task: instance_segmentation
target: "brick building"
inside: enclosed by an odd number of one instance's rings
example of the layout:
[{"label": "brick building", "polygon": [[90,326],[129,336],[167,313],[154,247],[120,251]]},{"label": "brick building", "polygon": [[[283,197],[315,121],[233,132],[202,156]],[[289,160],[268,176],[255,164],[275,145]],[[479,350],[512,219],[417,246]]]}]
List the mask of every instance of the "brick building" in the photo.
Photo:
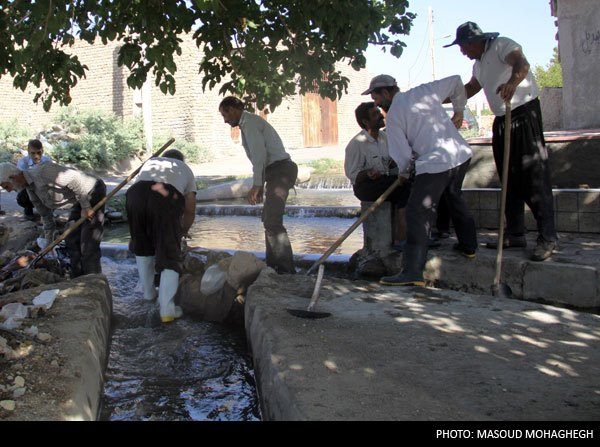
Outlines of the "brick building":
[{"label": "brick building", "polygon": [[[182,56],[177,56],[176,95],[163,95],[151,80],[151,95],[152,123],[154,136],[171,134],[177,138],[193,141],[219,154],[237,145],[236,133],[224,123],[218,111],[218,105],[222,99],[218,94],[219,85],[210,91],[203,92],[198,66],[202,54],[190,37],[182,42]],[[297,95],[287,98],[267,119],[277,130],[287,148],[315,147],[345,145],[359,130],[354,117],[354,109],[361,102],[370,99],[360,94],[368,86],[371,76],[366,70],[356,71],[346,64],[338,64],[343,74],[351,80],[347,94],[337,101],[324,100],[317,95],[309,94],[305,96]],[[79,41],[70,49],[89,69],[71,92],[72,106],[80,110],[89,109],[99,109],[113,112],[122,118],[141,114],[141,92],[129,89],[126,83],[127,69],[117,65],[119,43],[98,44],[92,45]],[[8,75],[0,78],[0,121],[16,118],[22,125],[37,131],[51,123],[58,109],[56,105],[46,114],[41,105],[32,103],[36,88],[30,86],[25,93],[12,87],[12,79]]]}]

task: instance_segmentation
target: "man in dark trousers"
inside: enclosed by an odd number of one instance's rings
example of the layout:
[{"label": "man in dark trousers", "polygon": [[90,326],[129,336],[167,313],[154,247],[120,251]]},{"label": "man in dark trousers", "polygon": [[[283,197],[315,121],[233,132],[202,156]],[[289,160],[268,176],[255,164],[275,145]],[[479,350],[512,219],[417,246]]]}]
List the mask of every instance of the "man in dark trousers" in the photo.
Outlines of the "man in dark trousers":
[{"label": "man in dark trousers", "polygon": [[56,236],[56,225],[52,210],[70,208],[69,226],[84,216],[87,220],[65,239],[70,261],[72,278],[91,273],[102,273],[100,244],[103,234],[104,206],[95,212],[91,209],[106,196],[106,187],[102,179],[75,169],[50,162],[46,162],[33,169],[21,171],[11,163],[0,163],[0,186],[9,191],[26,188],[31,201],[41,217],[46,238],[49,244]]},{"label": "man in dark trousers", "polygon": [[[376,201],[398,178],[395,162],[391,158],[388,150],[387,135],[382,129],[385,125],[383,116],[379,109],[374,102],[363,102],[355,110],[355,117],[362,130],[352,138],[346,147],[344,164],[345,174],[352,183],[354,194],[359,200],[371,202]],[[392,204],[393,212],[393,231],[392,238],[395,248],[401,249],[406,237],[406,225],[404,211],[410,191],[410,184],[408,183],[395,189],[386,200]]]},{"label": "man in dark trousers", "polygon": [[154,282],[155,271],[160,272],[160,281],[158,297],[161,321],[166,324],[182,316],[182,309],[174,305],[174,296],[178,288],[183,259],[181,248],[182,237],[188,232],[194,221],[197,189],[193,172],[184,162],[184,155],[179,150],[168,150],[160,157],[152,158],[145,163],[126,194],[126,206],[131,237],[130,250],[135,254],[139,276],[145,299],[152,302],[156,297]]},{"label": "man in dark trousers", "polygon": [[[506,235],[503,244],[505,248],[526,247],[524,213],[524,203],[528,205],[537,221],[538,233],[537,243],[531,258],[535,261],[542,261],[550,257],[557,246],[558,237],[555,229],[553,200],[547,151],[545,145],[538,89],[528,63],[519,44],[507,37],[498,37],[499,33],[484,33],[475,22],[466,22],[458,27],[455,41],[446,46],[459,45],[461,52],[471,60],[475,60],[472,79],[465,85],[467,97],[472,97],[483,88],[489,104],[496,117],[493,124],[493,152],[498,174],[502,175],[504,147],[505,102],[510,101],[512,112],[509,166],[506,209]],[[497,248],[497,242],[489,242],[487,248]]]},{"label": "man in dark trousers", "polygon": [[273,268],[279,273],[295,273],[292,247],[286,230],[283,224],[283,216],[289,189],[294,187],[299,169],[286,151],[281,139],[273,127],[265,120],[259,116],[245,111],[245,104],[239,99],[231,96],[224,99],[219,106],[219,110],[225,122],[233,127],[239,126],[242,140],[242,144],[253,167],[253,185],[247,196],[249,203],[253,205],[262,202],[264,193],[265,197],[262,219],[265,230],[266,252],[266,262],[268,266]]}]

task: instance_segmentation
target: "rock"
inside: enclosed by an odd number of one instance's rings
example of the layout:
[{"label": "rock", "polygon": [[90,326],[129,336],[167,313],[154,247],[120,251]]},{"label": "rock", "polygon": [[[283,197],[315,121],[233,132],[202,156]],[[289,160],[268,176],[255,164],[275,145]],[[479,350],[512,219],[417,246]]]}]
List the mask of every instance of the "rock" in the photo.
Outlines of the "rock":
[{"label": "rock", "polygon": [[211,266],[205,271],[201,281],[200,290],[203,295],[207,296],[215,293],[222,288],[226,281],[227,277],[227,273],[228,269],[222,267],[220,263]]},{"label": "rock", "polygon": [[25,394],[27,388],[21,387],[13,390],[13,399],[17,399],[21,397]]},{"label": "rock", "polygon": [[3,306],[0,312],[0,316],[6,319],[20,320],[26,318],[28,314],[27,307],[20,303],[10,303]]},{"label": "rock", "polygon": [[189,274],[184,276],[180,284],[177,294],[176,299],[186,314],[189,314],[204,321],[218,322],[222,322],[226,320],[231,309],[236,296],[237,291],[230,286],[224,281],[221,287],[215,293],[206,295],[201,292],[201,283],[202,279],[198,276]]},{"label": "rock", "polygon": [[241,287],[245,287],[246,288],[256,280],[262,269],[266,267],[265,263],[252,254],[247,252],[237,251],[231,259],[230,265],[227,274],[227,283],[236,290]]},{"label": "rock", "polygon": [[[28,311],[29,318],[35,319],[45,315],[46,311],[46,310],[45,306],[29,306]],[[36,329],[36,333],[32,335],[37,335],[37,327]]]},{"label": "rock", "polygon": [[57,360],[54,360],[49,364],[53,367],[58,368],[59,366],[59,364]]},{"label": "rock", "polygon": [[51,339],[52,341],[52,336],[50,334],[46,333],[38,333],[37,338],[39,340],[43,342],[49,342]]},{"label": "rock", "polygon": [[51,130],[55,132],[62,132],[64,131],[63,127],[57,124],[53,125],[52,124]]},{"label": "rock", "polygon": [[314,168],[305,166],[299,166],[298,171],[297,179],[296,180],[296,184],[306,183],[306,182],[310,181],[312,172],[313,172]]},{"label": "rock", "polygon": [[43,306],[47,311],[51,308],[55,300],[59,293],[59,289],[53,289],[51,290],[47,290],[42,292],[37,296],[33,300],[33,305],[38,306]]},{"label": "rock", "polygon": [[14,380],[14,385],[17,387],[23,387],[25,384],[25,379],[21,376],[16,376]]},{"label": "rock", "polygon": [[[8,241],[10,232],[10,229],[6,226],[4,224],[0,224],[0,247],[5,245]],[[3,266],[7,262],[4,262],[0,265]]]},{"label": "rock", "polygon": [[204,274],[206,257],[198,253],[188,252],[184,260],[184,270],[186,273],[195,274],[201,276]]},{"label": "rock", "polygon": [[[205,266],[205,268],[207,268],[211,266],[224,260],[232,257],[229,253],[225,252],[217,251],[209,251],[207,254],[207,258]],[[228,267],[228,265],[225,269],[225,271]]]},{"label": "rock", "polygon": [[36,337],[38,335],[39,331],[37,327],[33,325],[28,328],[27,328],[23,331],[28,335],[32,337]]},{"label": "rock", "polygon": [[15,402],[12,400],[2,400],[4,401],[0,401],[0,407],[8,411],[14,411],[15,407]]}]

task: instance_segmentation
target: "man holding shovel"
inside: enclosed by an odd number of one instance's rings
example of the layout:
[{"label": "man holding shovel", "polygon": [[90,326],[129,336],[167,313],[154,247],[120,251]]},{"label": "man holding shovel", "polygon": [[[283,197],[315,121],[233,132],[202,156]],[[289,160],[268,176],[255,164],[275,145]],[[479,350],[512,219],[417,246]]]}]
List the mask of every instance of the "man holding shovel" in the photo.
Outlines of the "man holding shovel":
[{"label": "man holding shovel", "polygon": [[184,155],[179,150],[168,150],[160,157],[152,158],[143,165],[134,183],[126,193],[126,206],[131,237],[130,250],[135,254],[139,276],[145,299],[151,301],[157,297],[154,282],[155,271],[161,272],[158,297],[161,321],[166,324],[182,316],[182,310],[174,304],[174,297],[179,285],[179,278],[182,268],[183,255],[181,249],[181,239],[190,229],[195,219],[196,191],[195,175],[184,162]]},{"label": "man holding shovel", "polygon": [[[385,285],[424,286],[423,272],[427,257],[428,239],[435,222],[438,203],[443,192],[447,191],[451,215],[458,239],[454,249],[468,258],[474,258],[477,245],[475,223],[462,196],[462,183],[472,155],[470,147],[457,131],[462,121],[466,98],[463,84],[459,76],[454,76],[418,86],[402,94],[394,78],[387,75],[380,75],[373,78],[368,89],[363,94],[370,94],[375,103],[387,112],[386,123],[389,151],[399,169],[399,177],[408,179],[413,153],[415,158],[415,176],[406,208],[407,224],[407,241],[403,254],[403,266],[400,274],[381,278],[380,282]],[[450,120],[441,104],[447,98],[451,98],[455,115]]]},{"label": "man holding shovel", "polygon": [[294,274],[295,270],[292,247],[286,229],[283,224],[283,215],[285,211],[285,204],[289,193],[289,189],[294,187],[299,169],[286,151],[280,137],[274,128],[265,120],[259,116],[248,112],[244,110],[244,103],[239,99],[231,96],[223,99],[219,106],[219,110],[225,122],[232,127],[239,126],[242,139],[242,144],[253,167],[253,185],[248,194],[248,202],[253,205],[262,202],[264,193],[265,199],[262,218],[265,230],[266,252],[266,264],[280,273]]},{"label": "man holding shovel", "polygon": [[102,179],[72,168],[52,162],[47,162],[32,169],[21,172],[13,163],[0,163],[0,186],[8,191],[26,189],[31,201],[41,217],[46,238],[49,244],[53,241],[56,230],[56,225],[53,214],[54,209],[72,209],[68,219],[70,225],[84,216],[87,220],[67,237],[66,243],[71,265],[71,277],[74,278],[82,275],[102,272],[100,260],[101,256],[100,245],[103,234],[104,206],[94,213],[92,208],[106,196],[106,187]]},{"label": "man holding shovel", "polygon": [[[498,37],[500,33],[484,33],[475,22],[467,22],[457,27],[456,40],[446,47],[457,44],[464,55],[475,61],[471,80],[465,86],[467,97],[473,96],[483,88],[488,102],[495,116],[492,143],[494,157],[498,173],[502,177],[506,107],[504,102],[510,102],[511,108],[510,150],[506,206],[506,235],[503,242],[503,248],[526,248],[524,213],[524,203],[528,205],[536,219],[539,235],[531,260],[542,261],[550,257],[557,246],[557,236],[554,220],[554,208],[547,152],[544,139],[538,88],[519,44],[505,37]],[[486,247],[496,249],[498,242],[489,242]]]}]

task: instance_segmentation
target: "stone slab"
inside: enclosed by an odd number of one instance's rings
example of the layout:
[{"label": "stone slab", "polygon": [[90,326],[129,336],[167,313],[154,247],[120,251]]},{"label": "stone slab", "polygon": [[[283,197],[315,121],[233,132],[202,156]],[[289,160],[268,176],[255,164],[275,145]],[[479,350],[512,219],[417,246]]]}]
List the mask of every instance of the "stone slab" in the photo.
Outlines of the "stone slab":
[{"label": "stone slab", "polygon": [[377,284],[325,278],[317,310],[333,314],[325,319],[301,319],[289,314],[286,309],[306,309],[315,283],[303,277],[271,274],[266,268],[249,290],[246,302],[245,327],[252,351],[264,420],[472,420],[596,420],[600,414],[600,389],[597,378],[600,373],[600,316],[534,303],[424,288],[386,288]]}]

